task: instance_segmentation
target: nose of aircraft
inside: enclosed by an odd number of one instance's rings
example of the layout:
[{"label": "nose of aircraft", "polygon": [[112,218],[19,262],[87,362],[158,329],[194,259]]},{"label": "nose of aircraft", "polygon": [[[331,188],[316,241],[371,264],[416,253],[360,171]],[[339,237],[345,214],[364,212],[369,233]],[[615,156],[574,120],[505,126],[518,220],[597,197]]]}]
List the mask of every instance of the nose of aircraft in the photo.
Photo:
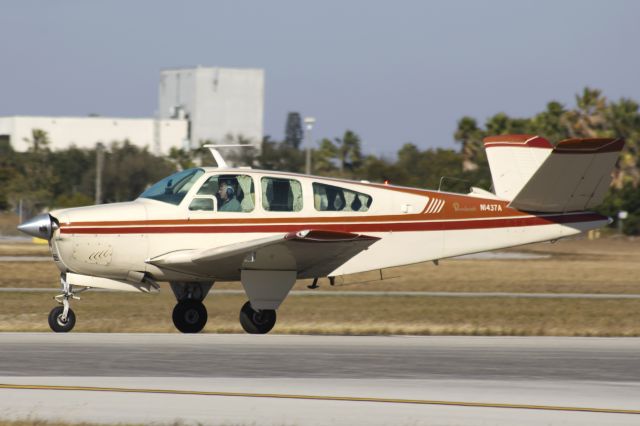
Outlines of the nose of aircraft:
[{"label": "nose of aircraft", "polygon": [[55,230],[58,229],[58,222],[48,214],[41,214],[30,219],[24,222],[17,227],[18,230],[31,236],[44,239],[50,240]]}]

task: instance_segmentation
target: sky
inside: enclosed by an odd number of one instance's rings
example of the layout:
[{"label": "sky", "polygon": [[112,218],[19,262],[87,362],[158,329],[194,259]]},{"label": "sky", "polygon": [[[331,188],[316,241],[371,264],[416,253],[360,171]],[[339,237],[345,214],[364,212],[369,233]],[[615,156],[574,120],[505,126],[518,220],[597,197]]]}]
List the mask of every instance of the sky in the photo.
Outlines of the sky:
[{"label": "sky", "polygon": [[575,95],[586,86],[602,89],[608,99],[631,98],[640,101],[640,24],[640,1],[523,1],[508,0],[390,1],[278,1],[43,1],[3,1],[0,16],[0,116],[15,115],[83,116],[91,113],[121,117],[152,117],[157,109],[157,87],[161,68],[204,66],[264,68],[266,77],[264,132],[277,140],[283,137],[287,112],[294,111],[317,118],[313,139],[340,137],[348,128],[361,136],[365,153],[391,156],[408,141],[423,149],[433,147],[456,148],[453,136],[458,119],[468,114],[482,122],[495,113],[504,112],[512,116],[530,116],[544,109],[552,99],[573,107]]}]

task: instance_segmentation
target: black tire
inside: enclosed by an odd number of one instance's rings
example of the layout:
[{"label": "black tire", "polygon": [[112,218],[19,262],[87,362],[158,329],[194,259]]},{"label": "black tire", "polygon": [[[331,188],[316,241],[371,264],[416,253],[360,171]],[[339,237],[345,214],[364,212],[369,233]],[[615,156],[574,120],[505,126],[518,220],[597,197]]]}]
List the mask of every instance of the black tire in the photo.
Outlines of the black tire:
[{"label": "black tire", "polygon": [[61,306],[57,306],[51,310],[48,318],[48,322],[51,329],[55,332],[67,332],[71,331],[74,327],[76,322],[76,318],[75,314],[72,309],[68,310],[67,318],[66,322],[62,321],[62,314],[65,309]]},{"label": "black tire", "polygon": [[195,300],[185,300],[177,303],[173,311],[172,318],[175,326],[181,333],[197,333],[201,331],[207,323],[208,315],[206,308],[202,302]]},{"label": "black tire", "polygon": [[243,306],[240,312],[240,324],[245,331],[250,334],[266,334],[273,328],[276,322],[276,310],[267,310],[255,311],[251,306],[250,302],[246,302]]}]

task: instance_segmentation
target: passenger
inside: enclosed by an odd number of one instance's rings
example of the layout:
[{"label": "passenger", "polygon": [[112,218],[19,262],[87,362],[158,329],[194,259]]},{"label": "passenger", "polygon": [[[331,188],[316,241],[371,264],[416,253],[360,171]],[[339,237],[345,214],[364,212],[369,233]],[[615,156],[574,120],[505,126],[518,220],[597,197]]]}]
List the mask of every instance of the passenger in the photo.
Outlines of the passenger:
[{"label": "passenger", "polygon": [[241,204],[237,199],[233,187],[230,183],[222,181],[219,187],[218,194],[220,201],[218,211],[231,212],[241,212]]}]

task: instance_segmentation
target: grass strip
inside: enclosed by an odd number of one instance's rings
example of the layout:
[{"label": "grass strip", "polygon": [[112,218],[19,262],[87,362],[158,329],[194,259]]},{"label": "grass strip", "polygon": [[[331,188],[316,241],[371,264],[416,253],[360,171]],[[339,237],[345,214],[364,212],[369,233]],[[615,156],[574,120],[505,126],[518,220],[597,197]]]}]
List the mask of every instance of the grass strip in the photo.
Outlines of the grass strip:
[{"label": "grass strip", "polygon": [[[287,334],[383,335],[396,334],[431,335],[553,336],[640,336],[640,300],[558,299],[505,299],[434,297],[391,297],[359,296],[311,297],[300,296],[287,299],[278,312],[278,322],[272,333]],[[77,317],[76,332],[176,332],[171,319],[171,314],[175,301],[172,294],[165,292],[158,295],[86,292],[81,300],[72,302]],[[4,293],[0,298],[0,331],[48,331],[47,315],[55,303],[48,295],[37,293]],[[238,321],[239,309],[246,300],[243,295],[225,295],[208,297],[205,302],[209,313],[209,320],[203,332],[214,333],[243,333]]]}]

